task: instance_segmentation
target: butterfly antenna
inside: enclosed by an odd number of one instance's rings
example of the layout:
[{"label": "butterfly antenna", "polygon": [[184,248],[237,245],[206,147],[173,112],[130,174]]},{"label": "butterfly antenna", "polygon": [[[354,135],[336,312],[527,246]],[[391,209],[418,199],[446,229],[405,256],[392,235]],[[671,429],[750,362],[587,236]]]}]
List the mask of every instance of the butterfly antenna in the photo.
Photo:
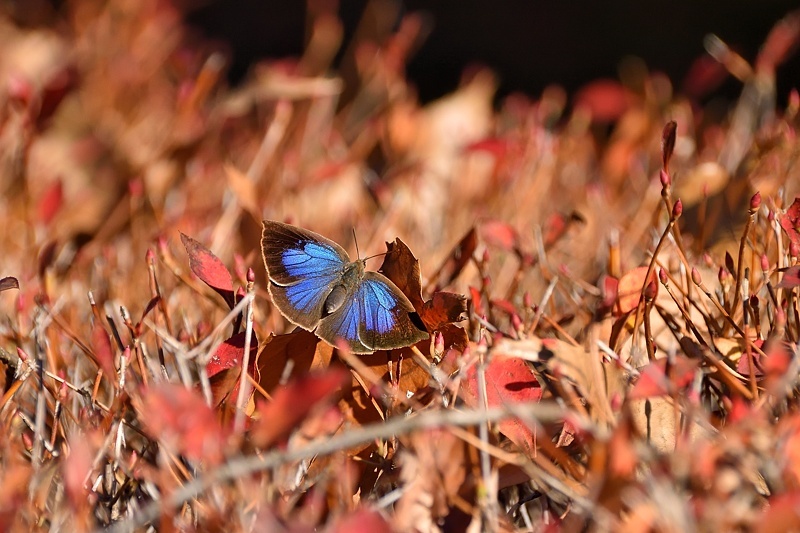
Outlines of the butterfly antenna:
[{"label": "butterfly antenna", "polygon": [[355,246],[356,248],[357,256],[360,260],[360,254],[358,246],[357,237],[354,227],[351,227],[354,239]]},{"label": "butterfly antenna", "polygon": [[385,252],[377,254],[364,258],[364,261],[366,261],[376,257],[384,256],[388,254],[390,252]]}]

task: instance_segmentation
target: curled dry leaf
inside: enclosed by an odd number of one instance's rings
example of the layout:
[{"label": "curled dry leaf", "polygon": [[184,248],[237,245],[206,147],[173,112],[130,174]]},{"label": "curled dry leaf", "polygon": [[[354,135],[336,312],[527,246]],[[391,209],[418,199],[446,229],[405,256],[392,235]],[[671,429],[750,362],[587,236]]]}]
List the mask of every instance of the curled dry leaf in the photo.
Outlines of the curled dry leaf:
[{"label": "curled dry leaf", "polygon": [[19,289],[19,284],[18,280],[14,277],[5,277],[0,280],[0,292],[3,292],[7,290],[15,289]]},{"label": "curled dry leaf", "polygon": [[181,239],[189,257],[190,261],[190,267],[193,273],[207,285],[221,295],[231,310],[235,305],[235,301],[233,285],[231,275],[220,259],[207,248],[197,241],[181,233]]},{"label": "curled dry leaf", "polygon": [[420,311],[424,303],[422,296],[421,275],[419,262],[404,242],[397,237],[393,243],[387,243],[387,251],[379,271],[392,281],[409,299],[416,310]]},{"label": "curled dry leaf", "polygon": [[463,295],[439,291],[435,292],[431,300],[425,302],[422,295],[421,277],[419,263],[407,246],[398,238],[392,243],[387,244],[387,252],[380,270],[388,278],[406,295],[414,306],[420,318],[430,333],[444,328],[448,324],[464,320],[467,309],[467,300]]}]

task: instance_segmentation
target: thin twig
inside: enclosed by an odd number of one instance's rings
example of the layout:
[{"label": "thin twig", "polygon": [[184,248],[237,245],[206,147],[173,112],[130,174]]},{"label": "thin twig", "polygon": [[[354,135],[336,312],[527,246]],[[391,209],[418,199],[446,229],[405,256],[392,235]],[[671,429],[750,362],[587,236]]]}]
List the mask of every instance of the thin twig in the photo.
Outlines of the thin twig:
[{"label": "thin twig", "polygon": [[167,508],[174,508],[197,496],[218,483],[250,475],[256,472],[272,469],[284,464],[308,458],[327,455],[363,444],[414,431],[449,426],[474,426],[522,416],[544,422],[560,421],[569,412],[553,403],[528,403],[515,405],[513,415],[507,407],[499,407],[466,411],[446,410],[424,412],[412,417],[395,417],[384,423],[378,423],[343,432],[332,438],[328,436],[322,437],[296,449],[276,450],[262,456],[251,456],[234,458],[211,473],[194,479],[173,493],[169,499],[156,501],[143,508],[139,514],[127,520],[116,523],[103,531],[109,533],[129,532],[155,519]]}]

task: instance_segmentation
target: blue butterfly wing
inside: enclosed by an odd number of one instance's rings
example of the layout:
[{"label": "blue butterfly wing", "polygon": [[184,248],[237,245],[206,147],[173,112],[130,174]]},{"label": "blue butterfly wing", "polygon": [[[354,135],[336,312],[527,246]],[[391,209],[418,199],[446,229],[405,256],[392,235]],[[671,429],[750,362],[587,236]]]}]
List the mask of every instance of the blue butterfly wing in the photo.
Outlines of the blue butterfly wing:
[{"label": "blue butterfly wing", "polygon": [[413,306],[398,288],[390,281],[382,275],[374,272],[365,272],[352,293],[348,294],[342,306],[334,312],[322,320],[316,330],[316,334],[328,343],[336,345],[337,341],[344,341],[353,353],[364,354],[376,351],[409,346],[429,337],[422,324],[415,324],[411,317],[415,315]]},{"label": "blue butterfly wing", "polygon": [[355,298],[359,303],[362,318],[359,329],[359,339],[371,351],[406,347],[428,338],[428,334],[417,317],[413,306],[405,295],[386,277],[376,272],[366,272],[356,292]]},{"label": "blue butterfly wing", "polygon": [[334,286],[340,283],[343,269],[350,262],[347,254],[339,245],[315,233],[286,224],[272,221],[264,221],[264,230],[262,238],[262,251],[269,280],[269,290],[274,303],[282,314],[292,322],[308,330],[313,330],[322,318],[324,303]]},{"label": "blue butterfly wing", "polygon": [[354,294],[350,294],[338,310],[322,319],[315,332],[318,337],[335,346],[338,341],[343,341],[353,353],[360,354],[370,353],[373,351],[362,343],[360,337],[360,331],[363,321],[362,304]]}]

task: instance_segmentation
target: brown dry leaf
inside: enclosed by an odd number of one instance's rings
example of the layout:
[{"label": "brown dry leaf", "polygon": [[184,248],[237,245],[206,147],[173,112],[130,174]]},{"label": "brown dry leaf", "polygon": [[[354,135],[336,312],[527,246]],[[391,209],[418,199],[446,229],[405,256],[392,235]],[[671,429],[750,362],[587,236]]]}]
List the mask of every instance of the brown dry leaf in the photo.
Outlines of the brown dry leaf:
[{"label": "brown dry leaf", "polygon": [[670,397],[658,397],[646,399],[629,401],[633,424],[638,432],[646,437],[648,443],[661,453],[668,454],[673,453],[677,442],[676,437],[683,424],[689,424],[687,431],[690,441],[694,442],[702,436],[707,435],[707,431],[697,420],[684,421],[681,407]]},{"label": "brown dry leaf", "polygon": [[603,363],[601,354],[590,352],[579,346],[575,346],[557,339],[541,339],[542,347],[540,358],[546,362],[548,373],[556,379],[568,378],[574,383],[581,397],[586,399],[590,416],[596,421],[601,421],[607,424],[612,423],[615,419],[611,405],[611,399],[617,396],[621,398],[626,395],[628,375],[615,363]]},{"label": "brown dry leaf", "polygon": [[[260,374],[259,385],[268,392],[274,390],[283,378],[297,377],[313,370],[320,370],[330,366],[333,355],[333,347],[321,341],[311,332],[298,328],[291,333],[280,335],[273,335],[266,340],[263,349],[258,358],[257,367]],[[291,365],[290,372],[286,374],[287,365]]]},{"label": "brown dry leaf", "polygon": [[239,204],[252,216],[254,220],[259,221],[263,218],[258,202],[259,195],[255,184],[249,177],[234,166],[227,163],[224,167],[225,174],[230,188],[233,192]]},{"label": "brown dry leaf", "polygon": [[437,270],[438,274],[435,278],[437,287],[442,287],[450,285],[461,273],[472,258],[478,244],[478,238],[476,228],[473,226],[452,250],[442,264]]},{"label": "brown dry leaf", "polygon": [[421,276],[419,262],[405,243],[397,237],[393,243],[387,243],[387,251],[379,271],[394,283],[409,299],[416,310],[420,312],[424,303],[422,296]]},{"label": "brown dry leaf", "polygon": [[[629,312],[636,308],[640,301],[641,295],[648,269],[648,266],[641,266],[633,269],[621,277],[617,289],[619,314],[624,314]],[[658,283],[655,270],[650,273],[649,283],[655,283],[656,291],[658,290]]]},{"label": "brown dry leaf", "polygon": [[680,198],[685,208],[688,208],[700,202],[705,198],[711,197],[719,193],[726,187],[730,180],[730,174],[717,162],[710,161],[699,164],[691,169],[675,183],[674,198]]},{"label": "brown dry leaf", "polygon": [[437,532],[441,531],[438,524],[449,514],[453,499],[457,496],[465,481],[468,468],[464,442],[445,429],[437,429],[418,432],[405,439],[408,448],[401,452],[398,462],[401,467],[400,478],[404,488],[403,495],[397,503],[396,512],[397,527],[403,531]]}]

